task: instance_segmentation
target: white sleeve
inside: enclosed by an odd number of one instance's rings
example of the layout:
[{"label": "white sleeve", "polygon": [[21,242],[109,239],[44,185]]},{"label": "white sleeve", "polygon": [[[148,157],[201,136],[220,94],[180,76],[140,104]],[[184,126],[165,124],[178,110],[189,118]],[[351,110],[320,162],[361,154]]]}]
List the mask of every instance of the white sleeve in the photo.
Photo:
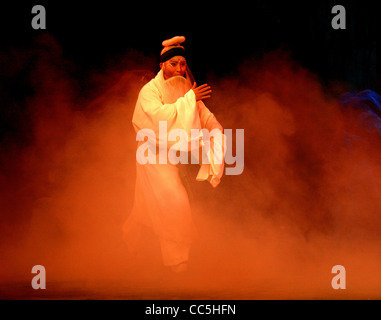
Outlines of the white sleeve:
[{"label": "white sleeve", "polygon": [[179,98],[175,103],[169,104],[164,104],[162,101],[158,91],[154,87],[146,86],[140,92],[133,118],[133,123],[137,130],[145,128],[154,130],[156,134],[159,130],[159,121],[167,121],[167,128],[168,132],[173,129],[184,129],[190,137],[192,128],[197,128],[199,124],[199,119],[198,108],[193,90],[189,90],[184,96]]},{"label": "white sleeve", "polygon": [[[215,129],[219,129],[220,131],[216,138],[213,142],[211,140],[210,149],[208,154],[209,164],[202,164],[198,173],[196,180],[201,181],[209,181],[213,187],[217,187],[219,184],[224,171],[224,161],[226,146],[226,138],[223,132],[223,128],[214,115],[205,105],[202,101],[198,102],[199,106],[199,110],[200,120],[202,128],[206,128],[210,133]],[[216,158],[217,162],[214,161]]]},{"label": "white sleeve", "polygon": [[217,128],[223,131],[223,128],[214,115],[205,105],[202,101],[198,101],[200,120],[202,128],[206,128],[207,129],[211,132],[212,130]]}]

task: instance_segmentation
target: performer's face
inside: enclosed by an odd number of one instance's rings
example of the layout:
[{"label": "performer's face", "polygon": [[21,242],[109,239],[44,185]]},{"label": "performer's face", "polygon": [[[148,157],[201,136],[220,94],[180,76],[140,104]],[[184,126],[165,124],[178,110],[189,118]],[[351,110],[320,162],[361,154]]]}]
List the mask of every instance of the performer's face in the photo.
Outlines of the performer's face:
[{"label": "performer's face", "polygon": [[174,76],[184,76],[186,71],[187,63],[186,65],[186,60],[184,57],[180,56],[176,56],[165,62],[160,65],[163,71],[164,77],[166,80]]}]

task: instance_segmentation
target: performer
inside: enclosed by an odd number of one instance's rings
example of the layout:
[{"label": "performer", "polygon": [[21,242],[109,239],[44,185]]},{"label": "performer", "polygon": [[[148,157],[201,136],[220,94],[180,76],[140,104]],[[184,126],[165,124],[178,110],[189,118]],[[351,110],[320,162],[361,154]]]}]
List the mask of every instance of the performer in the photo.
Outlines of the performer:
[{"label": "performer", "polygon": [[[154,164],[150,163],[142,164],[137,161],[134,205],[130,214],[123,227],[125,242],[132,247],[141,232],[142,226],[151,228],[159,240],[161,249],[163,264],[175,272],[182,272],[187,270],[187,266],[191,244],[194,240],[197,233],[192,217],[189,198],[180,175],[179,166],[168,163],[162,164],[158,161]],[[160,70],[156,76],[141,89],[134,111],[132,122],[136,132],[142,129],[152,129],[159,138],[159,121],[166,121],[168,133],[173,129],[181,129],[186,132],[191,143],[191,129],[206,129],[210,132],[214,129],[219,129],[222,134],[223,129],[219,122],[201,100],[211,97],[211,87],[205,84],[198,87],[194,81],[186,60],[185,49],[181,44],[185,41],[185,37],[178,36],[162,42],[163,47],[160,58]],[[219,165],[210,160],[210,163],[202,163],[197,176],[198,181],[208,180],[215,188],[219,183],[224,169],[223,160]],[[139,149],[143,142],[138,142]],[[201,135],[198,139],[203,139]]]}]

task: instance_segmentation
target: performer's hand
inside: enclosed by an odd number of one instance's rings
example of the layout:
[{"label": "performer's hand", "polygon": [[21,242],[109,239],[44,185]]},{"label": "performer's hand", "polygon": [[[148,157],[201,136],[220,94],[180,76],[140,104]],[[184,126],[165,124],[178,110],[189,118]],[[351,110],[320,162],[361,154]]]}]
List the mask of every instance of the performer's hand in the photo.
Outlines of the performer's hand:
[{"label": "performer's hand", "polygon": [[196,97],[196,101],[198,101],[212,97],[211,96],[211,91],[212,93],[211,87],[206,84],[204,84],[198,87],[195,86],[198,84],[194,83],[192,89],[194,92]]}]

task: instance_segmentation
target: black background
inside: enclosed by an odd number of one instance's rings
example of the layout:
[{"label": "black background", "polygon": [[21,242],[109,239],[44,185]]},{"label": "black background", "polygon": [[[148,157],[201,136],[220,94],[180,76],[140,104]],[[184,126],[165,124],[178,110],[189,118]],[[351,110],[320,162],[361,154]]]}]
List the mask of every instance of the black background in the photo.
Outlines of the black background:
[{"label": "black background", "polygon": [[[380,26],[375,2],[352,0],[338,2],[332,1],[283,1],[264,0],[260,1],[193,2],[189,1],[176,2],[150,1],[109,1],[95,2],[73,1],[27,1],[2,4],[1,35],[1,46],[4,51],[11,46],[23,51],[33,45],[36,37],[44,33],[52,34],[61,46],[65,57],[83,68],[103,68],[105,62],[132,49],[150,56],[159,55],[162,41],[176,35],[186,35],[186,48],[189,55],[189,63],[196,74],[203,78],[209,71],[221,76],[234,71],[241,62],[250,57],[281,48],[289,51],[294,59],[310,70],[318,74],[323,81],[338,80],[347,81],[354,90],[371,89],[376,91],[380,90]],[[47,30],[34,30],[31,26],[32,15],[31,10],[35,4],[43,5],[46,10]],[[334,15],[330,12],[335,4],[343,5],[346,10],[347,23],[346,30],[334,30],[330,24]]]}]

